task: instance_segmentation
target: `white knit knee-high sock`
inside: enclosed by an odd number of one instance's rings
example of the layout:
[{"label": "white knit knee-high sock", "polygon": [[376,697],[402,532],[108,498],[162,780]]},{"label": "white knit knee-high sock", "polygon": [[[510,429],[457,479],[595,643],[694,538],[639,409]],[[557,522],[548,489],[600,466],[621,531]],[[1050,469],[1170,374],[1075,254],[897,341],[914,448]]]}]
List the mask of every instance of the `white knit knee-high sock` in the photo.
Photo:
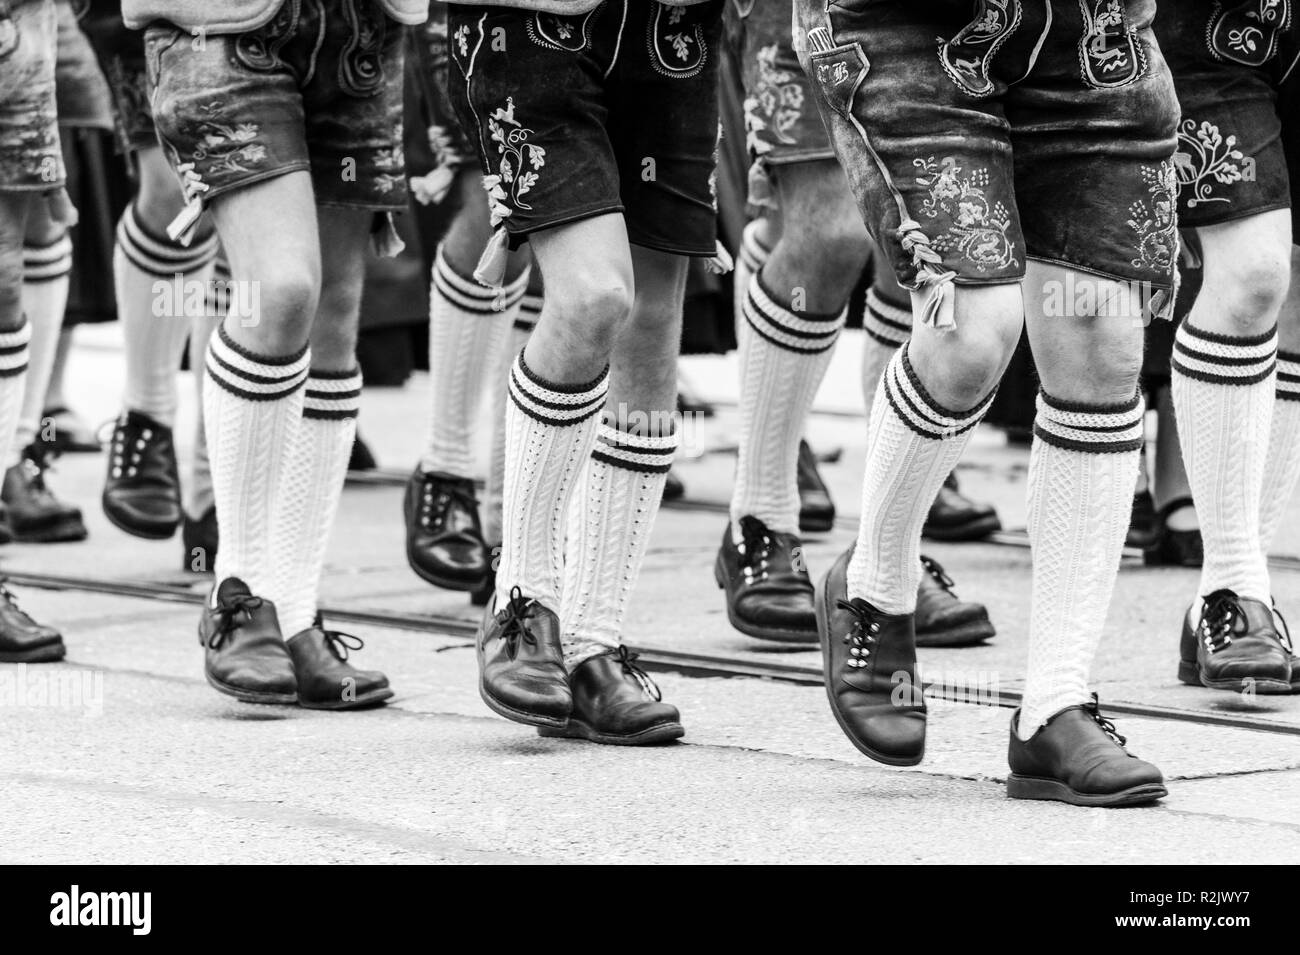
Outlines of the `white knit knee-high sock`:
[{"label": "white knit knee-high sock", "polygon": [[22,306],[30,327],[27,370],[21,409],[15,433],[6,450],[8,457],[4,466],[10,467],[18,463],[25,448],[33,443],[41,427],[47,389],[58,349],[69,291],[72,262],[72,243],[66,235],[45,246],[25,245],[23,251],[24,276],[21,294]]},{"label": "white knit knee-high sock", "polygon": [[871,410],[862,497],[862,514],[856,547],[847,572],[848,596],[864,599],[889,615],[914,612],[921,570],[919,546],[922,525],[940,487],[960,457],[975,426],[979,423],[993,398],[992,392],[968,411],[952,411],[936,403],[911,367],[906,346],[898,350],[882,375]]},{"label": "white knit knee-high sock", "polygon": [[1204,558],[1199,592],[1202,597],[1220,589],[1230,589],[1240,596],[1268,602],[1271,596],[1267,563],[1262,552],[1260,528],[1262,494],[1275,401],[1277,329],[1246,338],[1205,332],[1184,321],[1176,331],[1171,374],[1171,387],[1184,459],[1204,543]]},{"label": "white knit knee-high sock", "polygon": [[478,413],[488,374],[517,313],[528,282],[528,270],[501,291],[483,286],[471,277],[459,276],[447,261],[439,245],[433,269],[430,299],[429,352],[431,405],[429,439],[420,467],[426,472],[440,472],[464,478],[473,475],[474,430],[478,423]]},{"label": "white knit knee-high sock", "polygon": [[742,310],[747,332],[740,340],[740,425],[738,459],[730,511],[733,536],[739,543],[739,520],[746,515],[756,517],[775,532],[797,534],[800,502],[797,484],[798,447],[810,408],[830,362],[833,348],[844,325],[845,313],[829,314],[795,313],[779,302],[765,286],[761,270],[751,280]]},{"label": "white knit knee-high sock", "polygon": [[733,311],[734,325],[738,344],[747,333],[747,323],[743,316],[743,308],[753,276],[759,273],[770,255],[771,250],[762,244],[757,237],[762,224],[762,220],[753,220],[744,226],[739,252],[736,257],[732,276],[733,284]]},{"label": "white knit knee-high sock", "polygon": [[306,347],[288,356],[262,356],[236,344],[223,326],[210,338],[203,395],[205,436],[210,460],[221,540],[214,571],[218,582],[230,577],[240,577],[256,595],[266,596],[274,590],[275,578],[271,541],[272,518],[282,475],[302,419],[303,387],[308,375],[310,356]]},{"label": "white knit knee-high sock", "polygon": [[20,327],[7,332],[0,332],[0,448],[8,449],[13,445],[24,396],[29,356],[29,345],[31,333],[31,325],[24,316]]},{"label": "white knit knee-high sock", "polygon": [[[199,520],[214,503],[211,469],[204,429],[203,402],[203,367],[209,342],[224,318],[225,307],[215,310],[210,298],[208,311],[203,315],[192,318],[189,342],[189,364],[194,376],[198,400],[191,467],[189,477],[182,485],[183,509],[191,519]],[[212,282],[220,281],[221,267],[218,263]]]},{"label": "white knit knee-high sock", "polygon": [[496,593],[499,606],[508,599],[514,586],[555,612],[560,611],[566,526],[570,499],[593,447],[599,414],[608,393],[608,368],[595,380],[581,385],[565,385],[546,381],[527,367],[522,350],[512,366],[509,384],[510,401],[506,410],[506,462],[505,467],[502,548],[499,560]]},{"label": "white knit knee-high sock", "polygon": [[1033,558],[1030,639],[1026,681],[1018,732],[1026,740],[1058,710],[1089,701],[1088,680],[1091,664],[1102,634],[1129,523],[1143,439],[1141,397],[1117,405],[1090,405],[1061,402],[1040,393],[1028,481],[1028,526]]},{"label": "white knit knee-high sock", "polygon": [[[509,399],[509,376],[515,358],[523,349],[536,324],[542,310],[542,296],[526,294],[523,298],[509,333],[505,338],[506,347],[500,349],[489,382],[492,397],[491,416],[493,429],[490,444],[488,468],[481,508],[481,517],[484,539],[490,547],[498,547],[502,537],[502,518],[506,453],[506,410]],[[499,552],[493,555],[495,561]]]},{"label": "white knit knee-high sock", "polygon": [[622,642],[623,620],[645,556],[669,468],[678,443],[676,433],[660,436],[635,435],[601,424],[590,462],[571,503],[565,564],[561,618],[565,661],[570,671],[589,657],[617,648]]},{"label": "white knit knee-high sock", "polygon": [[1300,353],[1279,352],[1277,363],[1277,391],[1271,426],[1261,499],[1260,538],[1262,553],[1268,555],[1300,475]]},{"label": "white knit knee-high sock", "polygon": [[276,606],[283,634],[286,639],[310,627],[317,612],[319,583],[344,484],[360,405],[362,378],[359,368],[344,372],[312,371],[306,382],[302,419],[286,459],[272,525],[272,553],[277,578],[271,597]]},{"label": "white knit knee-high sock", "polygon": [[140,221],[134,206],[129,206],[118,223],[113,261],[114,279],[118,313],[122,320],[126,370],[124,408],[145,414],[170,428],[174,422],[177,405],[176,379],[182,354],[191,330],[191,319],[203,311],[217,245],[215,233],[186,248],[164,236],[152,235]]}]

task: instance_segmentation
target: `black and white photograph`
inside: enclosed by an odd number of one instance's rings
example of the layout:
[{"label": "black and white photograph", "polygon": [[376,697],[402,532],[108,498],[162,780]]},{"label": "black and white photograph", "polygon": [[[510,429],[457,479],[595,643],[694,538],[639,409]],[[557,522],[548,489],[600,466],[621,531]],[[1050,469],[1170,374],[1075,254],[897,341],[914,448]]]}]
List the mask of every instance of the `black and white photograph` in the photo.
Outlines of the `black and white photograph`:
[{"label": "black and white photograph", "polygon": [[[1300,4],[1286,0],[0,0],[0,859],[28,892],[14,924],[91,939],[157,937],[202,912],[208,877],[175,868],[235,865],[280,892],[269,866],[329,865],[338,902],[377,865],[1116,866],[1077,893],[1082,932],[1174,927],[1233,944],[1293,919],[1250,887],[1300,858],[1300,663],[1287,620],[1300,621],[1300,185]],[[1043,880],[1017,875],[960,890],[983,904],[1032,903]]]}]

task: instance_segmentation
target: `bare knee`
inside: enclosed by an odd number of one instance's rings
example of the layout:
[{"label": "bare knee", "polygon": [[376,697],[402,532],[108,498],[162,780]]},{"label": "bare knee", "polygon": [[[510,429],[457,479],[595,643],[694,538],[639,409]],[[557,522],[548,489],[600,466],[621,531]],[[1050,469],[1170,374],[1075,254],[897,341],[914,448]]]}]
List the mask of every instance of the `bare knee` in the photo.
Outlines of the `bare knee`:
[{"label": "bare knee", "polygon": [[1023,320],[1023,303],[1018,285],[954,287],[956,328],[939,330],[923,325],[914,330],[909,356],[937,401],[959,411],[973,407],[997,385],[1019,341]]},{"label": "bare knee", "polygon": [[1291,248],[1289,232],[1276,228],[1270,217],[1257,217],[1202,231],[1205,263],[1203,286],[1198,301],[1197,324],[1211,324],[1211,329],[1232,334],[1246,334],[1259,331],[1273,323],[1286,300],[1291,276]]},{"label": "bare knee", "polygon": [[575,347],[585,352],[607,355],[612,351],[614,341],[630,316],[634,300],[631,277],[613,273],[605,273],[600,275],[584,275],[567,282],[549,284],[546,291],[545,306],[547,312],[556,315],[567,330],[574,333]]},{"label": "bare knee", "polygon": [[296,351],[306,341],[312,327],[320,299],[319,277],[314,269],[304,264],[277,269],[274,275],[253,281],[257,293],[249,298],[257,304],[250,323],[260,347],[273,353]]}]

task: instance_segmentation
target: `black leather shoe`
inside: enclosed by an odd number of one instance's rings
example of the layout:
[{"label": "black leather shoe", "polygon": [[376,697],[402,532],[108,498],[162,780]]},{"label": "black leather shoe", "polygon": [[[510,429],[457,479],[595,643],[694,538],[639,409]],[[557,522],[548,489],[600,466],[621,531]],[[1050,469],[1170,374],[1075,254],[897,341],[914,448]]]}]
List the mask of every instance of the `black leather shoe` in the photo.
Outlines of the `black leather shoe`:
[{"label": "black leather shoe", "polygon": [[663,702],[659,688],[642,668],[635,663],[637,655],[622,647],[615,651],[598,655],[585,660],[570,674],[569,681],[573,697],[573,712],[564,728],[538,727],[540,736],[577,738],[610,745],[653,745],[666,743],[683,737],[684,731],[677,708]]},{"label": "black leather shoe", "polygon": [[94,429],[67,407],[61,405],[45,409],[42,415],[43,422],[50,422],[52,426],[49,430],[53,436],[46,443],[55,454],[71,453],[98,453],[103,449]]},{"label": "black leather shoe", "polygon": [[915,634],[917,647],[964,647],[981,643],[993,637],[996,633],[984,605],[961,600],[955,593],[953,581],[936,561],[922,554],[921,561],[924,570],[918,590],[917,607],[915,617]]},{"label": "black leather shoe", "polygon": [[1052,716],[1029,740],[1021,740],[1016,731],[1020,714],[1019,708],[1012,717],[1008,757],[1011,773],[1007,780],[1007,795],[1012,798],[1062,801],[1077,806],[1102,807],[1130,806],[1153,802],[1168,794],[1159,768],[1130,754],[1125,748],[1126,739],[1117,733],[1114,725],[1101,714],[1095,694],[1091,703],[1068,707]]},{"label": "black leather shoe", "polygon": [[173,535],[182,518],[179,476],[172,429],[144,414],[128,410],[116,420],[109,448],[108,471],[102,495],[102,504],[105,514],[114,525],[129,534],[148,539],[166,539]]},{"label": "black leather shoe", "polygon": [[1131,510],[1129,527],[1126,535],[1125,546],[1143,549],[1150,547],[1156,540],[1159,520],[1150,491],[1141,489],[1134,494]]},{"label": "black leather shoe", "polygon": [[473,592],[482,585],[489,569],[489,553],[482,535],[473,481],[438,472],[424,472],[418,465],[408,481],[404,502],[407,560],[413,571],[425,581],[444,589]]},{"label": "black leather shoe", "polygon": [[0,544],[6,544],[13,541],[13,532],[7,505],[0,498]]},{"label": "black leather shoe", "polygon": [[20,542],[45,543],[80,541],[88,537],[79,507],[60,501],[44,483],[48,460],[45,450],[39,444],[27,448],[22,461],[5,471],[0,491],[0,498],[7,506],[13,539]]},{"label": "black leather shoe", "polygon": [[183,513],[182,524],[182,535],[183,549],[182,570],[198,573],[210,573],[214,570],[219,540],[219,533],[215,506],[211,506],[197,519],[191,518],[188,513]]},{"label": "black leather shoe", "polygon": [[505,718],[530,725],[564,727],[573,709],[573,700],[564,663],[559,620],[555,613],[535,600],[525,597],[515,586],[505,607],[495,612],[491,604],[485,615],[477,641],[481,697],[492,710]]},{"label": "black leather shoe", "polygon": [[1002,525],[996,511],[991,505],[975,502],[960,493],[955,473],[948,476],[929,511],[922,529],[922,535],[930,539],[944,541],[967,541],[980,540],[1001,529]]},{"label": "black leather shoe", "polygon": [[878,762],[900,766],[917,765],[924,757],[927,709],[917,676],[913,614],[887,615],[860,598],[847,599],[846,573],[852,554],[852,547],[837,560],[819,586],[816,603],[816,618],[823,654],[826,691],[832,711],[842,730],[858,750]]},{"label": "black leather shoe", "polygon": [[1274,599],[1272,610],[1277,630],[1287,652],[1290,665],[1291,689],[1291,694],[1300,694],[1300,657],[1296,654],[1294,644],[1290,634],[1289,627],[1277,606]]},{"label": "black leather shoe", "polygon": [[378,463],[369,447],[358,434],[354,439],[350,454],[348,466],[348,471],[365,472],[375,471],[378,467]]},{"label": "black leather shoe", "polygon": [[1154,533],[1144,547],[1144,564],[1151,566],[1174,566],[1200,568],[1203,563],[1203,540],[1200,530],[1173,530],[1168,527],[1168,518],[1175,512],[1185,507],[1194,506],[1191,498],[1183,497],[1168,502],[1154,516]]},{"label": "black leather shoe", "polygon": [[60,633],[53,628],[37,623],[18,606],[14,596],[5,585],[5,579],[0,576],[0,663],[25,663],[56,662],[64,658],[66,651]]},{"label": "black leather shoe", "polygon": [[297,683],[297,699],[300,706],[311,709],[334,710],[350,710],[377,706],[393,696],[387,677],[382,672],[358,670],[349,663],[349,651],[363,649],[364,642],[354,635],[324,629],[319,616],[313,626],[293,636],[286,643],[292,661]]},{"label": "black leather shoe", "polygon": [[797,483],[800,500],[799,529],[805,533],[823,533],[832,530],[836,511],[827,486],[820,475],[816,458],[806,441],[800,440],[797,464]]},{"label": "black leather shoe", "polygon": [[1206,597],[1199,620],[1193,619],[1195,605],[1191,606],[1184,618],[1180,644],[1179,678],[1182,683],[1240,692],[1250,691],[1264,694],[1290,693],[1292,689],[1291,654],[1281,640],[1272,609],[1260,601],[1240,597],[1231,590],[1218,590]]},{"label": "black leather shoe", "polygon": [[210,600],[205,606],[199,624],[199,642],[205,649],[205,677],[215,689],[244,702],[274,704],[296,704],[298,690],[293,661],[284,643],[274,605],[269,600],[253,595],[242,580],[233,577],[223,580],[217,588],[215,604]]},{"label": "black leather shoe", "polygon": [[715,581],[725,591],[728,617],[732,627],[745,634],[759,639],[813,645],[818,640],[813,602],[814,587],[803,561],[802,543],[796,535],[772,532],[757,518],[745,516],[739,521],[743,539],[739,545],[734,544],[730,524],[725,528],[722,543],[715,561]]}]

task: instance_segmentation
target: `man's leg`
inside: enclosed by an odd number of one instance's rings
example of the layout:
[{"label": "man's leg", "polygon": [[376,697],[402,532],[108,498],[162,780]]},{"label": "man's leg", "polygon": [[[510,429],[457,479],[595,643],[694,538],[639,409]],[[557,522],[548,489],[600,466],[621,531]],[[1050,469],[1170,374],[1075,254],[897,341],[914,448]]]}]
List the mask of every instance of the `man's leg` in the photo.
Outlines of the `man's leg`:
[{"label": "man's leg", "polygon": [[46,392],[58,347],[70,283],[72,248],[66,225],[53,219],[46,202],[35,203],[28,217],[24,250],[23,308],[30,326],[29,361],[22,408],[13,440],[6,450],[2,498],[9,511],[10,524],[16,540],[32,542],[81,541],[87,534],[79,507],[58,500],[46,485],[45,476],[49,447],[37,440],[42,424]]},{"label": "man's leg", "polygon": [[454,187],[460,191],[461,207],[436,254],[430,291],[429,352],[431,406],[428,444],[408,484],[404,510],[407,527],[407,555],[411,568],[426,581],[447,589],[472,590],[481,587],[489,572],[490,555],[482,531],[472,478],[475,431],[488,372],[493,368],[517,316],[530,277],[526,252],[510,256],[504,289],[486,288],[473,278],[473,272],[491,236],[488,207],[480,176],[470,167],[462,167]]},{"label": "man's leg", "polygon": [[688,259],[642,248],[632,249],[636,291],[631,319],[617,336],[611,361],[609,398],[593,451],[573,498],[568,525],[561,618],[565,660],[575,691],[575,716],[564,730],[542,729],[542,735],[570,735],[602,742],[662,743],[680,737],[684,732],[677,709],[658,700],[628,699],[610,688],[623,686],[618,670],[638,672],[622,644],[626,609],[637,582],[679,435],[675,427],[676,367]]},{"label": "man's leg", "polygon": [[200,573],[210,572],[214,569],[219,539],[210,462],[205,435],[203,415],[203,390],[205,357],[209,343],[228,313],[231,276],[226,258],[220,252],[213,266],[212,277],[208,286],[203,314],[191,318],[188,344],[189,364],[198,398],[191,468],[183,487],[182,512],[182,569]]},{"label": "man's leg", "polygon": [[[1300,474],[1300,247],[1293,246],[1291,250],[1291,278],[1289,290],[1279,316],[1279,343],[1276,396],[1265,468],[1264,486],[1261,495],[1260,541],[1262,551],[1267,555],[1273,545]],[[1290,546],[1293,541],[1285,540],[1282,546]],[[1293,680],[1300,675],[1293,673]]]},{"label": "man's leg", "polygon": [[137,193],[118,224],[113,262],[117,309],[122,322],[126,361],[124,407],[114,429],[102,502],[106,516],[119,528],[134,535],[152,539],[170,538],[182,518],[181,495],[173,432],[177,403],[176,379],[183,350],[203,307],[203,296],[196,291],[208,288],[218,242],[209,222],[188,246],[169,238],[166,229],[184,205],[181,192],[160,147],[150,145],[134,152],[139,184]]},{"label": "man's leg", "polygon": [[1190,485],[1201,525],[1204,553],[1200,587],[1183,626],[1196,629],[1198,682],[1214,688],[1290,692],[1290,658],[1277,633],[1271,609],[1271,585],[1261,534],[1264,481],[1277,393],[1278,316],[1286,298],[1290,275],[1290,211],[1279,210],[1198,229],[1203,251],[1204,275],[1201,293],[1176,334],[1171,386]]},{"label": "man's leg", "polygon": [[756,638],[805,643],[815,639],[811,580],[803,563],[799,527],[800,501],[796,476],[798,452],[805,422],[844,323],[845,304],[870,254],[869,240],[857,209],[850,203],[843,172],[833,160],[782,164],[774,170],[784,227],[770,255],[753,275],[744,291],[738,335],[741,378],[738,457],[730,523],[716,561],[715,575],[727,594],[728,616],[734,627]]},{"label": "man's leg", "polygon": [[[1089,702],[1088,675],[1102,633],[1127,529],[1143,444],[1141,426],[1143,409],[1137,386],[1142,350],[1141,300],[1130,286],[1034,262],[1025,281],[1029,334],[1042,384],[1030,463],[1028,524],[1034,561],[1029,657],[1025,691],[1017,731],[1022,739],[1029,739],[1049,718],[1068,707]],[[1063,316],[1048,313],[1044,303],[1050,289],[1083,287],[1095,283],[1098,303],[1119,302],[1124,306],[1106,313]]]}]

